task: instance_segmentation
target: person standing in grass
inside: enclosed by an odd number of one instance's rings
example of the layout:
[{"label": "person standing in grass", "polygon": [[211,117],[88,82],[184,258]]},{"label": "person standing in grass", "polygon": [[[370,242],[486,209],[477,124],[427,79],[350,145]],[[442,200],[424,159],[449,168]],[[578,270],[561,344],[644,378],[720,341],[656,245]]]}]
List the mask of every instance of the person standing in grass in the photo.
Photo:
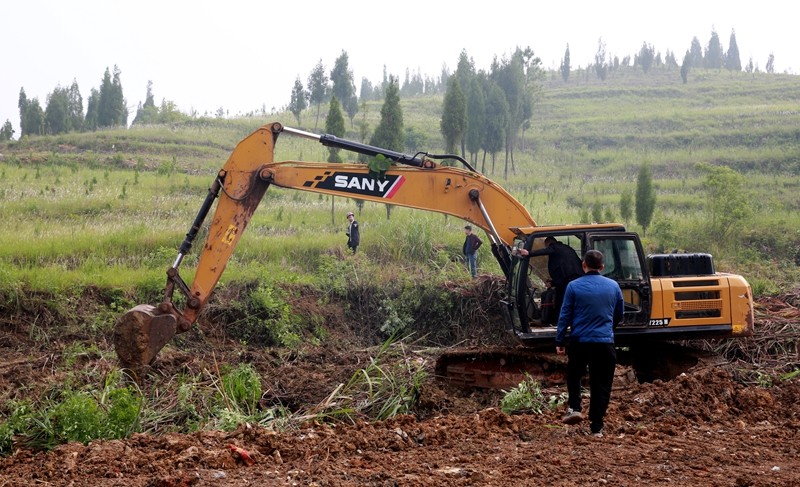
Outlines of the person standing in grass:
[{"label": "person standing in grass", "polygon": [[482,242],[480,238],[472,232],[472,227],[469,225],[465,225],[464,230],[466,237],[463,246],[463,252],[465,256],[468,268],[473,279],[477,277],[477,252],[482,244]]},{"label": "person standing in grass", "polygon": [[359,225],[357,221],[355,220],[353,212],[348,212],[347,217],[349,224],[348,229],[346,233],[348,237],[347,245],[354,255],[355,254],[360,243],[360,234]]},{"label": "person standing in grass", "polygon": [[[623,297],[618,283],[599,274],[604,268],[604,255],[596,250],[588,250],[581,264],[586,274],[570,282],[567,287],[557,326],[556,349],[558,354],[568,356],[567,373],[568,409],[562,420],[566,424],[579,424],[583,419],[581,412],[581,383],[588,366],[590,390],[589,417],[591,434],[602,437],[605,414],[610,400],[616,361],[614,342],[614,327],[623,320],[624,306]],[[565,348],[567,328],[570,330],[569,343]]]}]

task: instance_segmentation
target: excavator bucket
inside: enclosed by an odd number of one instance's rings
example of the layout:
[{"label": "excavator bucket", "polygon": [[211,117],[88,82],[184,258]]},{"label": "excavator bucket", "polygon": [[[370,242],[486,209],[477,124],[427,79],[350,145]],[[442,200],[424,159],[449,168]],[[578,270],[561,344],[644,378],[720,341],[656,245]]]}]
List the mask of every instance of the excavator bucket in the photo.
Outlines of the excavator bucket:
[{"label": "excavator bucket", "polygon": [[165,345],[177,332],[177,320],[172,314],[159,314],[158,309],[151,305],[143,304],[133,308],[119,318],[115,326],[114,335],[114,345],[122,367],[135,371],[139,371],[144,367],[151,364],[159,352]]}]

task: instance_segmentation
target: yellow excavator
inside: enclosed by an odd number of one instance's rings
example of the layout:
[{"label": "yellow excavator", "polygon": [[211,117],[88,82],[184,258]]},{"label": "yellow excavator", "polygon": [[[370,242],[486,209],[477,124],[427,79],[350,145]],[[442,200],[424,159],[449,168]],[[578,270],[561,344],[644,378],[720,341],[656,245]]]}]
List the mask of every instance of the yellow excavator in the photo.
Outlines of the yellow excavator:
[{"label": "yellow excavator", "polygon": [[[452,215],[484,230],[507,284],[501,306],[508,329],[526,350],[536,350],[544,346],[552,352],[556,327],[542,318],[542,286],[537,284],[547,278],[546,258],[525,255],[544,246],[544,239],[550,236],[573,247],[579,257],[592,248],[602,251],[606,260],[604,275],[618,282],[625,300],[624,320],[615,331],[617,345],[630,353],[640,381],[666,377],[675,361],[667,351],[673,341],[750,336],[753,330],[753,303],[750,285],[739,275],[716,272],[710,254],[694,253],[645,255],[638,235],[627,231],[622,224],[593,224],[537,226],[527,210],[501,186],[478,172],[460,156],[423,153],[408,155],[327,135],[319,135],[273,123],[260,128],[239,143],[215,179],[169,270],[163,300],[157,307],[145,304],[134,307],[118,319],[114,331],[114,345],[122,366],[135,372],[150,364],[174,335],[190,330],[204,308],[259,203],[270,185],[279,187],[390,204]],[[508,354],[495,352],[467,356],[454,353],[439,360],[437,372],[467,386],[492,387],[508,386],[502,378],[539,367],[537,354]],[[371,164],[274,161],[274,146],[282,134],[316,140],[323,145],[369,156],[382,167]],[[217,199],[217,203],[191,286],[182,279],[178,270]],[[176,290],[186,299],[180,307],[173,299]],[[464,168],[441,164],[436,161],[459,161]]]}]

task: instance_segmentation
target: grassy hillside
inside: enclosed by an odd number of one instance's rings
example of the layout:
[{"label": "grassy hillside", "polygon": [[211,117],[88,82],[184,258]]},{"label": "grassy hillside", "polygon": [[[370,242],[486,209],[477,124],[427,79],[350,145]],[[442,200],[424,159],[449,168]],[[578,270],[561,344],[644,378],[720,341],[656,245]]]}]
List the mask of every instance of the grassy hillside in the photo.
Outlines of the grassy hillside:
[{"label": "grassy hillside", "polygon": [[[598,210],[604,219],[619,220],[620,194],[635,189],[636,173],[643,162],[651,166],[657,190],[657,210],[645,241],[651,251],[676,248],[714,253],[718,269],[742,272],[760,292],[773,292],[798,283],[797,262],[800,258],[800,192],[800,80],[795,76],[700,71],[690,75],[690,83],[682,84],[677,70],[648,73],[613,72],[605,83],[578,73],[567,83],[549,74],[539,95],[532,124],[521,139],[508,178],[504,178],[505,154],[486,158],[486,171],[526,205],[538,223],[588,222]],[[9,230],[0,235],[0,287],[61,291],[92,285],[158,295],[164,275],[212,180],[238,141],[269,120],[296,127],[293,115],[283,113],[267,119],[195,119],[181,124],[30,138],[0,146],[0,208]],[[264,199],[223,280],[267,278],[278,281],[306,281],[325,264],[328,257],[341,255],[344,245],[345,212],[355,208],[352,201],[271,188]],[[384,206],[367,203],[361,215],[364,257],[382,270],[404,268],[413,273],[467,276],[452,260],[461,252],[461,222],[438,215],[396,208],[388,220]],[[709,231],[708,201],[698,163],[728,166],[743,175],[751,213],[723,235]],[[401,100],[406,128],[416,133],[419,146],[408,149],[441,152],[443,144],[438,128],[442,97],[433,96]],[[283,136],[277,145],[277,159],[325,160],[328,150],[312,142]],[[355,118],[373,129],[379,121],[380,103],[374,102]],[[301,129],[314,130],[316,106],[303,113]],[[486,271],[498,271],[487,256],[481,264]],[[184,263],[184,274],[191,275],[191,262]],[[358,139],[355,128],[346,137]],[[642,231],[632,220],[628,227]]]}]

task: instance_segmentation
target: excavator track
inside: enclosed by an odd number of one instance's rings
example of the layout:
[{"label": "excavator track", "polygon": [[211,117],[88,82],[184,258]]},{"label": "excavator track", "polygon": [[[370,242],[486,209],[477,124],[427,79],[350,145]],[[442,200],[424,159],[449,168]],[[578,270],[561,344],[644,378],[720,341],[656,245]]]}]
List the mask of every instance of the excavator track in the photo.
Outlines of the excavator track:
[{"label": "excavator track", "polygon": [[509,389],[517,386],[529,376],[537,380],[543,385],[565,384],[566,380],[566,357],[557,355],[552,347],[545,348],[509,347],[458,349],[447,351],[438,357],[435,368],[436,377],[455,385],[467,388],[500,389]]},{"label": "excavator track", "polygon": [[[456,349],[445,352],[438,357],[435,368],[437,378],[463,388],[495,389],[506,390],[517,386],[529,376],[544,386],[562,385],[566,383],[567,367],[567,357],[558,355],[548,347],[532,348],[521,346],[514,348],[509,347]],[[712,352],[672,343],[654,343],[636,347],[628,347],[618,350],[618,365],[632,367],[638,382],[669,381],[686,372],[702,367],[714,367],[727,363],[724,358]]]}]

